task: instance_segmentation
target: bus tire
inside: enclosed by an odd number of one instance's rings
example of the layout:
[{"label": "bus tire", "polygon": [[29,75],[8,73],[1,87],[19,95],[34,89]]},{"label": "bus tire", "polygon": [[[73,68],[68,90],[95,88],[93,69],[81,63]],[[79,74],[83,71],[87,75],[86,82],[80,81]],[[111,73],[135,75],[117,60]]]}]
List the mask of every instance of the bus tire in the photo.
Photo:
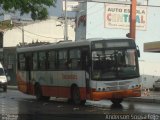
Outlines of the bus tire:
[{"label": "bus tire", "polygon": [[77,86],[73,86],[71,89],[71,99],[73,103],[77,105],[80,104],[81,104],[81,100],[79,88]]},{"label": "bus tire", "polygon": [[85,105],[86,101],[87,100],[81,100],[81,105]]},{"label": "bus tire", "polygon": [[50,96],[43,96],[43,100],[48,101],[50,100]]},{"label": "bus tire", "polygon": [[36,99],[37,101],[41,101],[43,97],[42,98],[42,93],[41,86],[38,84],[36,84],[35,87],[35,93]]},{"label": "bus tire", "polygon": [[124,100],[121,98],[117,98],[119,99],[111,99],[111,102],[114,104],[119,104]]},{"label": "bus tire", "polygon": [[43,96],[41,86],[38,84],[36,84],[35,87],[35,94],[37,101],[43,101],[41,100],[46,101],[47,101],[51,98],[48,96]]}]

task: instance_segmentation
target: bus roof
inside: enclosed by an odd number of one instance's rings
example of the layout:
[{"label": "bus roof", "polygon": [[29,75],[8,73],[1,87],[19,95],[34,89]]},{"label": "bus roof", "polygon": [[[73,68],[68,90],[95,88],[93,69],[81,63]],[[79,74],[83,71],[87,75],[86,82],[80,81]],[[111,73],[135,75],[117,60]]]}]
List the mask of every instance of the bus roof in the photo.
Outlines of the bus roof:
[{"label": "bus roof", "polygon": [[126,38],[113,38],[109,39],[101,38],[92,38],[90,39],[78,41],[73,41],[75,42],[71,41],[60,41],[56,43],[52,43],[39,45],[35,46],[27,46],[17,47],[17,52],[30,52],[34,51],[47,50],[54,49],[63,48],[74,47],[89,46],[90,46],[92,41],[99,41],[104,40],[102,41],[106,40],[110,41],[117,40],[132,40],[134,39]]},{"label": "bus roof", "polygon": [[60,42],[54,43],[46,44],[35,46],[25,46],[19,47],[17,48],[17,52],[23,52],[38,51],[43,50],[56,49],[60,48],[75,47],[86,46],[90,44],[90,41],[80,41],[76,42]]}]

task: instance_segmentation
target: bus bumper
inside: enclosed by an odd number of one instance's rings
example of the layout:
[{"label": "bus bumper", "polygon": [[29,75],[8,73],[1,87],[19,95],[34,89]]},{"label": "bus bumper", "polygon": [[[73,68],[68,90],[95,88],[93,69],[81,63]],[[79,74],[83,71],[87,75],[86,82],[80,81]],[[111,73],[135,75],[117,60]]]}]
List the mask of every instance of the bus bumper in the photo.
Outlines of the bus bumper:
[{"label": "bus bumper", "polygon": [[104,91],[96,91],[92,92],[92,98],[91,99],[96,101],[104,99],[116,99],[120,98],[135,97],[140,97],[141,95],[141,89],[140,88],[136,88],[134,89],[125,90],[113,91],[106,91],[108,92]]}]

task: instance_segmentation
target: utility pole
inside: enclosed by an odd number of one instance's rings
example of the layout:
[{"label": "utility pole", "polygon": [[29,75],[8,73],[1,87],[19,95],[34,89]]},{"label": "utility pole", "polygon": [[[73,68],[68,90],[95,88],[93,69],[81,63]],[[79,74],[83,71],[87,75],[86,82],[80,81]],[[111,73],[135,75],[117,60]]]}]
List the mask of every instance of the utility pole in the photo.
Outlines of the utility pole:
[{"label": "utility pole", "polygon": [[136,4],[137,4],[136,0],[131,0],[130,11],[130,32],[129,37],[134,39],[135,41],[136,35]]},{"label": "utility pole", "polygon": [[22,22],[22,45],[24,45],[24,26]]},{"label": "utility pole", "polygon": [[17,20],[20,21],[21,25],[22,35],[22,42],[21,40],[22,44],[20,45],[24,46],[24,24],[22,20],[20,19]]},{"label": "utility pole", "polygon": [[65,0],[65,16],[64,29],[64,39],[65,41],[68,40],[68,27],[67,14],[67,0]]}]

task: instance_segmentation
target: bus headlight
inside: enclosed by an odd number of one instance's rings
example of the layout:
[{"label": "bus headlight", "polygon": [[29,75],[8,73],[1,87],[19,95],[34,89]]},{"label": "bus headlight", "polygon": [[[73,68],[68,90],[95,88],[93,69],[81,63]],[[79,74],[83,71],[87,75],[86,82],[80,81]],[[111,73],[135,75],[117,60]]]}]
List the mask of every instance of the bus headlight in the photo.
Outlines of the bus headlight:
[{"label": "bus headlight", "polygon": [[97,91],[101,91],[101,88],[98,88]]},{"label": "bus headlight", "polygon": [[109,88],[108,87],[104,88],[106,87],[99,88],[101,87],[97,88],[97,91],[109,91]]},{"label": "bus headlight", "polygon": [[141,85],[135,84],[133,85],[132,85],[128,88],[131,88],[132,89],[141,87]]},{"label": "bus headlight", "polygon": [[97,91],[106,91],[106,89],[104,88],[98,88]]},{"label": "bus headlight", "polygon": [[102,88],[102,91],[106,91],[106,89],[104,88]]}]

